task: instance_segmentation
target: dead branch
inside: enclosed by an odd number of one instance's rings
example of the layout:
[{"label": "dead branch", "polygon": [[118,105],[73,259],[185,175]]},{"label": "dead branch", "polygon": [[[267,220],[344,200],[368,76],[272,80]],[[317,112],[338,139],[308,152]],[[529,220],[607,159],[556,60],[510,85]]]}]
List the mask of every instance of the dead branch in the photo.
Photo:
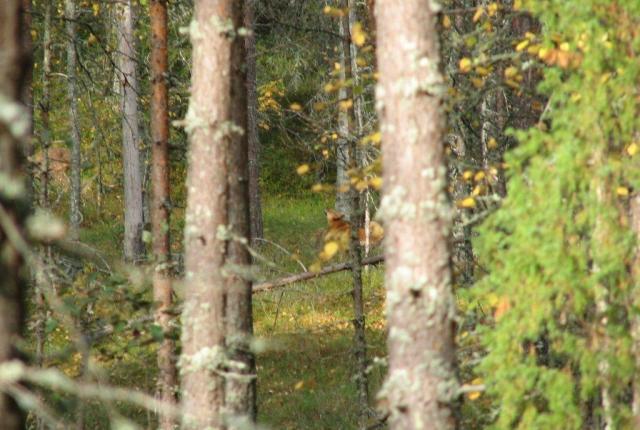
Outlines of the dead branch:
[{"label": "dead branch", "polygon": [[[328,266],[317,272],[308,271],[260,283],[254,284],[253,289],[254,294],[257,293],[268,291],[294,283],[313,279],[334,273],[351,269],[351,262],[345,262]],[[367,258],[362,261],[362,265],[376,265],[384,261],[384,256],[376,256]]]}]

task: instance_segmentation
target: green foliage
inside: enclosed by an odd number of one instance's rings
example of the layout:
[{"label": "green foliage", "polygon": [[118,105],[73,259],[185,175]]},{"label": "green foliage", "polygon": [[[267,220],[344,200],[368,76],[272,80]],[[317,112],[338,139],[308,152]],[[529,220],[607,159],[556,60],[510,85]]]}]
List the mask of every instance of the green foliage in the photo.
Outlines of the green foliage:
[{"label": "green foliage", "polygon": [[636,153],[639,129],[640,39],[638,35],[640,4],[633,1],[557,0],[526,3],[543,25],[543,48],[573,55],[571,65],[556,60],[546,71],[540,90],[550,98],[545,123],[517,135],[520,146],[505,157],[509,166],[508,195],[501,208],[481,227],[475,249],[488,273],[468,294],[476,312],[492,310],[477,328],[487,353],[476,371],[483,376],[498,413],[492,429],[583,429],[585,424],[606,421],[618,429],[630,424],[630,387],[635,370],[633,363],[631,329],[638,317],[637,282],[630,274],[636,245],[629,228],[627,209],[629,191],[640,186]]}]

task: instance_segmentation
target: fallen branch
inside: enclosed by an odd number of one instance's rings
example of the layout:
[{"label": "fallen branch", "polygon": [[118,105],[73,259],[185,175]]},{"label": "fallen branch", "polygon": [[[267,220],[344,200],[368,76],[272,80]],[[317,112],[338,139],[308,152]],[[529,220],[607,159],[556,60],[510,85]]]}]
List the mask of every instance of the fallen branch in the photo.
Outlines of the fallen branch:
[{"label": "fallen branch", "polygon": [[89,261],[95,264],[100,269],[108,272],[112,272],[112,268],[108,261],[107,257],[103,255],[100,251],[82,242],[73,240],[57,240],[50,244],[58,251],[62,254],[75,259]]},{"label": "fallen branch", "polygon": [[[317,272],[313,272],[309,271],[272,280],[256,284],[254,284],[253,289],[254,293],[269,291],[279,287],[285,286],[292,283],[304,281],[317,278],[323,276],[334,273],[351,269],[352,265],[350,262],[345,262],[328,266]],[[376,256],[363,259],[362,264],[365,265],[376,265],[384,261],[384,256]]]}]

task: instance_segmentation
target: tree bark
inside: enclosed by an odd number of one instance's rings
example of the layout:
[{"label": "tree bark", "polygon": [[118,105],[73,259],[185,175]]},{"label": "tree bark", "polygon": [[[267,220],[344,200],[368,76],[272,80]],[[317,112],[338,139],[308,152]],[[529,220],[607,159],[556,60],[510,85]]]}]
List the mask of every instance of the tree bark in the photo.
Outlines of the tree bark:
[{"label": "tree bark", "polygon": [[118,40],[121,108],[122,112],[122,127],[124,190],[124,260],[138,262],[144,256],[144,248],[142,240],[142,233],[144,225],[143,207],[142,174],[139,149],[141,142],[138,109],[138,84],[136,66],[137,60],[136,37],[134,33],[134,29],[136,18],[132,0],[121,0],[118,4]]},{"label": "tree bark", "polygon": [[455,428],[452,406],[457,386],[454,370],[453,324],[454,306],[451,288],[451,274],[448,244],[451,210],[446,194],[446,172],[443,139],[442,95],[446,92],[441,74],[435,10],[430,0],[378,0],[376,4],[377,48],[380,78],[378,90],[378,107],[381,120],[384,182],[381,213],[386,223],[385,243],[388,334],[389,374],[380,395],[388,400],[390,429],[446,430]]},{"label": "tree bark", "polygon": [[[339,138],[337,142],[336,155],[336,194],[335,209],[345,215],[348,220],[350,215],[351,195],[350,179],[348,173],[352,163],[351,142],[352,121],[347,110],[343,109],[339,109],[338,114],[338,124]],[[352,93],[351,89],[345,84],[349,78],[350,73],[347,75],[347,69],[351,70],[350,53],[350,44],[348,40],[349,29],[343,25],[344,17],[342,17],[338,23],[339,33],[341,37],[339,63],[340,67],[339,74],[341,84],[338,93],[339,102],[345,102],[352,99],[348,93]],[[340,4],[341,8],[346,8],[346,4],[341,0]]]},{"label": "tree bark", "polygon": [[[0,3],[0,113],[0,175],[3,179],[0,185],[0,274],[0,346],[0,364],[20,358],[15,345],[21,336],[24,324],[24,294],[28,281],[28,274],[24,267],[24,259],[12,235],[23,235],[23,226],[29,211],[29,201],[23,153],[23,149],[29,138],[30,120],[28,110],[21,102],[29,68],[29,55],[22,42],[23,33],[22,8],[21,0],[5,0]],[[25,427],[25,415],[7,393],[3,391],[0,395],[0,422],[4,430],[19,430]]]},{"label": "tree bark", "polygon": [[256,239],[264,238],[261,196],[259,181],[260,171],[260,146],[258,128],[257,71],[256,58],[257,60],[255,26],[255,12],[256,0],[245,0],[245,8],[244,27],[251,30],[245,38],[246,55],[247,59],[246,68],[247,97],[248,109],[247,131],[249,166],[249,192],[250,224],[250,234],[252,245],[255,245]]},{"label": "tree bark", "polygon": [[235,123],[239,118],[237,100],[246,97],[244,76],[238,72],[245,60],[243,46],[244,42],[238,33],[243,21],[243,2],[230,0],[196,0],[194,4],[194,21],[191,27],[193,54],[191,100],[185,123],[190,140],[185,237],[185,297],[182,318],[182,339],[183,349],[179,365],[182,377],[183,429],[224,429],[225,386],[228,376],[236,377],[235,360],[230,360],[226,350],[225,319],[233,322],[235,315],[225,314],[225,302],[228,276],[233,268],[227,265],[228,241],[233,236],[227,227],[232,220],[229,211],[229,162],[233,159],[232,148],[237,145],[244,131]]},{"label": "tree bark", "polygon": [[[170,312],[173,306],[173,292],[171,276],[170,233],[170,216],[171,200],[170,196],[169,129],[167,75],[168,71],[167,0],[151,0],[150,5],[151,31],[151,63],[152,85],[151,113],[152,155],[152,182],[151,213],[154,261],[153,292],[156,305],[155,322],[162,330],[164,337],[158,349],[158,382],[157,395],[161,401],[171,404],[175,403],[178,383],[176,363],[176,346],[170,334],[172,318]],[[173,430],[177,424],[174,417],[162,414],[159,418],[159,430]]]},{"label": "tree bark", "polygon": [[[368,383],[366,371],[367,365],[364,304],[362,274],[362,249],[358,233],[363,225],[364,206],[362,202],[362,194],[350,186],[350,182],[347,177],[346,186],[350,188],[345,192],[347,209],[346,213],[351,222],[349,252],[353,285],[354,335],[355,380],[357,388],[357,399],[359,411],[358,422],[358,428],[366,430],[368,414]],[[341,97],[342,102],[351,102],[341,106],[341,125],[344,129],[344,136],[350,136],[344,142],[343,150],[351,164],[358,168],[362,167],[362,158],[359,153],[356,142],[352,137],[362,129],[362,124],[356,116],[354,107],[353,83],[343,86]],[[351,16],[349,0],[342,0],[341,8],[350,12],[340,18],[340,33],[343,37],[341,45],[341,63],[344,82],[354,82],[353,66],[354,62],[352,57],[355,51],[355,47],[351,40]]]},{"label": "tree bark", "polygon": [[[226,380],[225,395],[228,429],[243,429],[256,418],[256,390],[255,361],[250,345],[253,334],[252,303],[252,288],[250,277],[251,258],[247,245],[251,232],[253,221],[250,216],[251,201],[250,196],[251,170],[249,137],[258,140],[247,127],[257,127],[256,123],[250,123],[251,112],[256,105],[248,105],[247,76],[244,71],[247,64],[253,62],[255,72],[255,40],[251,43],[246,37],[243,43],[235,43],[232,48],[231,63],[231,108],[233,125],[247,132],[236,133],[231,136],[228,164],[228,196],[227,207],[232,238],[227,245],[227,283],[225,321],[226,345],[232,365]],[[246,25],[247,11],[254,6],[245,2],[244,15]],[[253,59],[249,58],[247,46],[253,44]]]},{"label": "tree bark", "polygon": [[[633,423],[632,428],[640,428],[640,318],[637,314],[637,309],[640,308],[640,292],[638,292],[636,286],[636,295],[632,305],[634,309],[632,311],[631,332],[633,344],[633,350],[635,362],[635,370],[633,381],[632,420]],[[638,243],[640,243],[640,194],[635,194],[630,201],[630,212],[631,226],[633,231],[637,237]],[[635,286],[640,285],[640,246],[638,246],[632,267],[632,278],[635,282]]]},{"label": "tree bark", "polygon": [[79,230],[82,219],[81,208],[81,147],[79,119],[77,101],[77,91],[76,72],[77,56],[75,44],[76,40],[76,5],[75,0],[65,0],[65,14],[67,38],[67,75],[68,85],[69,111],[71,150],[70,183],[70,229],[69,234],[71,239],[75,240],[79,240]]},{"label": "tree bark", "polygon": [[[41,109],[41,147],[43,158],[42,171],[35,174],[40,177],[40,205],[48,210],[50,206],[49,195],[49,149],[51,145],[50,109],[51,103],[50,89],[51,59],[51,16],[52,6],[48,1],[45,6],[43,29],[43,48],[42,98],[40,103]],[[47,308],[43,290],[45,281],[40,274],[36,274],[35,302],[36,306],[36,323],[34,328],[36,340],[35,365],[42,368],[44,358],[44,350],[46,338],[45,330],[47,315]],[[46,266],[51,262],[51,246],[45,245],[42,249],[42,257]],[[41,430],[45,428],[45,423],[41,418],[37,418],[36,429]]]}]

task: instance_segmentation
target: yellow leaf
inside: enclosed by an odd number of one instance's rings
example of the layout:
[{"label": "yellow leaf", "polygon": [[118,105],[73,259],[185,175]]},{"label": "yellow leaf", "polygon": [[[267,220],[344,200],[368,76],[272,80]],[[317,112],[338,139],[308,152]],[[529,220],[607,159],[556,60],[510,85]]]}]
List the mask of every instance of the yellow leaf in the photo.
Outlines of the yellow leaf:
[{"label": "yellow leaf", "polygon": [[295,112],[298,112],[302,110],[302,106],[298,103],[293,103],[290,105],[290,109]]},{"label": "yellow leaf", "polygon": [[490,149],[494,149],[498,147],[498,144],[496,139],[492,137],[492,139],[491,137],[487,143],[487,148]]},{"label": "yellow leaf", "polygon": [[561,51],[568,52],[570,50],[570,46],[569,43],[565,42],[561,44],[560,45],[559,47]]},{"label": "yellow leaf", "polygon": [[528,39],[526,39],[517,44],[516,49],[516,51],[520,52],[527,48],[529,46],[530,42]]},{"label": "yellow leaf", "polygon": [[331,136],[332,140],[336,140],[338,139],[338,135],[337,133],[333,133]]},{"label": "yellow leaf", "polygon": [[298,391],[301,390],[304,386],[304,382],[303,380],[299,380],[294,386],[294,390]]},{"label": "yellow leaf", "polygon": [[482,181],[485,177],[486,176],[484,171],[479,171],[475,174],[474,179],[474,181],[477,182]]},{"label": "yellow leaf", "polygon": [[451,28],[452,24],[450,17],[448,15],[444,15],[443,19],[442,20],[442,24],[445,29],[447,29]]},{"label": "yellow leaf", "polygon": [[347,111],[353,107],[353,101],[352,99],[348,99],[339,102],[339,106],[340,110],[345,111]]},{"label": "yellow leaf", "polygon": [[369,182],[372,187],[376,190],[380,190],[382,187],[383,181],[382,177],[378,176],[374,176],[376,177],[371,178]]},{"label": "yellow leaf", "polygon": [[481,396],[481,392],[477,391],[472,391],[467,394],[468,399],[472,401],[476,400],[477,399]]},{"label": "yellow leaf", "polygon": [[460,70],[462,73],[466,73],[470,72],[472,67],[472,63],[471,59],[465,57],[460,60],[459,65]]},{"label": "yellow leaf", "polygon": [[310,171],[310,167],[308,164],[304,164],[299,166],[298,167],[296,170],[297,174],[300,175],[304,175]]},{"label": "yellow leaf", "polygon": [[337,242],[333,241],[332,241],[325,244],[323,250],[324,255],[325,259],[329,259],[336,255],[339,250],[339,246]]},{"label": "yellow leaf", "polygon": [[627,152],[629,156],[633,156],[638,153],[638,152],[640,149],[639,145],[637,143],[633,143],[627,147]]},{"label": "yellow leaf", "polygon": [[497,13],[499,9],[499,6],[496,2],[489,4],[487,8],[488,14],[491,18],[492,17]]},{"label": "yellow leaf", "polygon": [[327,83],[324,87],[324,91],[327,93],[331,93],[336,91],[338,88],[332,83]]},{"label": "yellow leaf", "polygon": [[617,195],[621,197],[628,197],[629,195],[629,189],[626,187],[624,187],[620,186],[622,187],[617,187],[616,192]]},{"label": "yellow leaf", "polygon": [[472,19],[472,20],[474,23],[480,20],[485,11],[484,12],[484,7],[478,7]]},{"label": "yellow leaf", "polygon": [[321,184],[314,184],[311,189],[314,192],[319,192],[323,191],[323,185]]},{"label": "yellow leaf", "polygon": [[505,78],[510,79],[514,77],[518,74],[518,70],[516,67],[512,66],[505,68],[504,74]]},{"label": "yellow leaf", "polygon": [[468,170],[464,172],[462,176],[464,177],[462,178],[468,181],[474,176],[472,171]]},{"label": "yellow leaf", "polygon": [[483,87],[485,82],[483,79],[479,78],[471,78],[471,81],[475,88],[479,88],[478,89]]},{"label": "yellow leaf", "polygon": [[100,4],[98,3],[93,3],[92,6],[93,11],[93,15],[96,16],[99,14],[100,10]]},{"label": "yellow leaf", "polygon": [[[482,391],[478,390],[479,391],[470,391],[467,395],[470,401],[471,400],[475,400],[479,398],[482,394]],[[471,381],[469,385],[474,386],[479,386],[483,384],[483,379],[481,378],[475,378],[475,379]]]},{"label": "yellow leaf", "polygon": [[366,32],[363,29],[361,23],[357,22],[353,25],[352,32],[352,40],[355,45],[359,47],[363,46],[366,42],[367,36]]},{"label": "yellow leaf", "polygon": [[461,208],[471,209],[476,207],[476,200],[472,197],[468,197],[458,202],[458,206]]},{"label": "yellow leaf", "polygon": [[477,74],[481,76],[485,76],[489,74],[491,70],[488,68],[482,66],[478,66],[475,71],[476,71]]}]

